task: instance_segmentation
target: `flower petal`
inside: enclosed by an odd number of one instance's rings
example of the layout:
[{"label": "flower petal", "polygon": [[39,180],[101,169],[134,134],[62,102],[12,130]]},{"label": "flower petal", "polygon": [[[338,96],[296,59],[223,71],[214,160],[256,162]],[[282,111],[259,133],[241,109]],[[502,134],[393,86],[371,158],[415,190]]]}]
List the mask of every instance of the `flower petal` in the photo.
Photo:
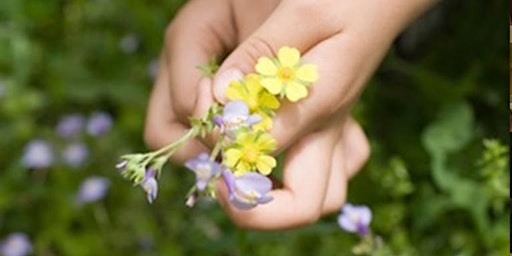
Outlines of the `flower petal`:
[{"label": "flower petal", "polygon": [[260,106],[262,107],[266,107],[272,109],[278,109],[280,106],[280,104],[277,98],[273,95],[269,93],[265,92],[261,94],[260,99]]},{"label": "flower petal", "polygon": [[271,173],[273,167],[274,168],[276,165],[276,161],[274,158],[267,155],[261,155],[258,159],[256,166],[259,172],[265,175],[267,175]]},{"label": "flower petal", "polygon": [[283,85],[282,81],[275,77],[271,78],[266,78],[261,80],[261,85],[265,88],[272,94],[278,94],[281,92]]},{"label": "flower petal", "polygon": [[306,64],[304,65],[303,65],[297,70],[295,74],[297,78],[303,81],[311,83],[317,81],[318,79],[318,73],[316,69],[316,66],[312,64]]},{"label": "flower petal", "polygon": [[242,155],[242,153],[240,150],[232,148],[233,149],[228,149],[225,153],[225,164],[230,167],[235,167],[235,166],[239,160]]},{"label": "flower petal", "polygon": [[282,67],[294,67],[299,62],[300,58],[300,52],[295,48],[287,47],[283,47],[279,49],[278,54],[278,59]]},{"label": "flower petal", "polygon": [[306,87],[295,82],[291,82],[293,83],[289,83],[286,87],[286,96],[288,100],[292,102],[296,102],[301,99],[306,97],[308,93]]},{"label": "flower petal", "polygon": [[273,61],[270,58],[266,57],[263,57],[259,58],[255,68],[257,72],[263,75],[271,76],[276,74],[277,70],[277,68]]},{"label": "flower petal", "polygon": [[226,97],[230,100],[235,100],[237,99],[246,101],[246,99],[247,97],[245,92],[244,91],[243,84],[239,81],[235,81],[231,82],[226,90]]}]

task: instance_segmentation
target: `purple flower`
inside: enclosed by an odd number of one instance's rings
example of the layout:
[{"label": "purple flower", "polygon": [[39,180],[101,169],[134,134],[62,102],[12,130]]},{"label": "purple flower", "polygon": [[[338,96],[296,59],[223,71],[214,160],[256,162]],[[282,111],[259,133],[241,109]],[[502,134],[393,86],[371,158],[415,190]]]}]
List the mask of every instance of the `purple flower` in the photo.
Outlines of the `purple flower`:
[{"label": "purple flower", "polygon": [[148,65],[147,70],[147,71],[149,78],[151,78],[153,80],[155,79],[158,73],[159,67],[159,60],[157,59],[153,59],[153,61],[152,59]]},{"label": "purple flower", "polygon": [[270,202],[273,198],[268,193],[272,187],[272,181],[267,177],[258,173],[250,172],[238,177],[235,176],[231,171],[227,169],[223,171],[223,176],[229,191],[229,200],[236,208],[244,210],[251,209],[260,204],[264,204]]},{"label": "purple flower", "polygon": [[250,115],[248,105],[244,101],[238,100],[228,102],[224,107],[223,116],[214,116],[214,122],[221,128],[221,132],[233,138],[235,131],[242,127],[249,127],[262,121],[262,117],[256,114]]},{"label": "purple flower", "polygon": [[348,232],[357,233],[362,236],[368,235],[369,231],[369,225],[371,221],[372,215],[371,211],[368,207],[363,205],[357,206],[349,204],[345,204],[341,211],[340,215],[338,217],[338,223],[342,229]]},{"label": "purple flower", "polygon": [[146,170],[144,179],[141,184],[141,187],[144,189],[147,194],[147,199],[149,203],[152,203],[155,199],[157,197],[158,189],[156,178],[156,171],[152,168],[151,167]]},{"label": "purple flower", "polygon": [[12,233],[5,238],[0,244],[0,251],[1,255],[6,256],[24,256],[30,254],[32,251],[32,245],[29,239],[25,234],[21,233]]},{"label": "purple flower", "polygon": [[203,191],[206,187],[211,178],[221,172],[221,167],[219,163],[210,160],[208,154],[202,152],[198,157],[187,161],[185,164],[186,167],[196,173],[196,185],[199,190]]},{"label": "purple flower", "polygon": [[83,181],[79,189],[77,196],[77,200],[79,204],[94,202],[102,199],[106,194],[108,190],[110,185],[110,181],[106,178],[98,176],[91,176]]},{"label": "purple flower", "polygon": [[83,164],[83,163],[87,158],[89,153],[88,149],[86,145],[82,143],[74,143],[69,145],[65,148],[63,152],[63,156],[64,162],[68,165],[72,167],[78,167]]},{"label": "purple flower", "polygon": [[69,138],[74,136],[81,132],[84,126],[85,121],[84,117],[78,114],[73,114],[71,115],[67,115],[62,117],[59,121],[56,127],[56,132],[59,137],[65,138]]},{"label": "purple flower", "polygon": [[105,112],[95,112],[97,113],[93,113],[89,120],[87,124],[87,131],[90,135],[95,136],[101,136],[108,132],[111,128],[113,123],[111,115]]},{"label": "purple flower", "polygon": [[25,146],[24,153],[22,160],[23,165],[27,168],[43,169],[49,167],[53,162],[54,157],[52,148],[50,144],[43,140],[37,139],[32,141]]},{"label": "purple flower", "polygon": [[123,52],[128,53],[133,53],[138,49],[139,45],[139,38],[134,34],[127,34],[129,35],[125,35],[121,40],[120,39],[119,46]]}]

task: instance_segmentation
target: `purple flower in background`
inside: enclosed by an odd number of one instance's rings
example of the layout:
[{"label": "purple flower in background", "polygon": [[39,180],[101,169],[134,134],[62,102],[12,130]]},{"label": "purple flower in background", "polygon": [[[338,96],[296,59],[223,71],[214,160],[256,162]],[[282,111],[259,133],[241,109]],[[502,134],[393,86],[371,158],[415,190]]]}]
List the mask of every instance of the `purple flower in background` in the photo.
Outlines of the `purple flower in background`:
[{"label": "purple flower in background", "polygon": [[88,149],[86,145],[82,143],[72,143],[65,148],[62,154],[63,159],[66,164],[72,167],[78,167],[82,165],[83,163],[87,158],[89,154],[89,153]]},{"label": "purple flower in background", "polygon": [[360,206],[348,204],[345,204],[341,211],[341,212],[338,218],[338,223],[342,229],[348,232],[354,233],[358,233],[359,235],[364,236],[369,233],[369,225],[371,221],[372,215],[371,210],[366,206],[362,205]]},{"label": "purple flower in background", "polygon": [[153,202],[157,196],[158,190],[158,185],[156,179],[156,171],[151,167],[146,170],[144,179],[141,184],[141,186],[145,191],[147,194],[147,199],[149,203]]},{"label": "purple flower in background", "polygon": [[108,132],[111,129],[113,122],[111,115],[105,112],[95,112],[97,113],[93,113],[89,120],[87,124],[87,133],[93,136],[101,136]]},{"label": "purple flower in background", "polygon": [[235,131],[242,127],[249,127],[262,121],[262,117],[256,114],[250,115],[248,105],[244,101],[238,100],[234,100],[236,101],[231,101],[225,104],[222,116],[215,116],[214,121],[221,129],[221,133],[226,134],[233,139]]},{"label": "purple flower in background", "polygon": [[222,173],[229,191],[229,200],[236,208],[244,210],[252,209],[259,204],[264,204],[270,202],[273,198],[268,194],[272,187],[272,183],[269,178],[261,174],[253,172],[250,172],[238,177],[235,176],[231,171],[226,169]]},{"label": "purple flower in background", "polygon": [[69,138],[74,136],[81,132],[84,126],[85,122],[85,121],[84,117],[78,114],[74,114],[70,115],[67,115],[62,117],[59,121],[56,127],[56,132],[59,137],[65,138]]},{"label": "purple flower in background", "polygon": [[202,152],[198,157],[187,161],[185,164],[186,167],[196,173],[196,185],[199,190],[203,191],[206,187],[211,178],[221,172],[221,167],[219,163],[210,160],[208,154]]},{"label": "purple flower in background", "polygon": [[106,178],[98,176],[91,176],[83,181],[81,185],[77,194],[77,200],[79,204],[94,202],[102,199],[106,194],[108,190],[110,185],[110,181]]},{"label": "purple flower in background", "polygon": [[128,53],[132,53],[136,52],[139,46],[139,38],[134,34],[127,34],[129,35],[125,35],[121,40],[120,39],[119,46],[123,52]]},{"label": "purple flower in background", "polygon": [[25,146],[24,153],[22,160],[23,165],[27,168],[43,169],[49,167],[53,162],[54,157],[52,148],[50,144],[43,140],[37,139],[30,142]]},{"label": "purple flower in background", "polygon": [[4,256],[24,256],[30,254],[32,251],[32,245],[29,239],[26,234],[20,233],[12,233],[5,238],[0,244],[0,254]]},{"label": "purple flower in background", "polygon": [[159,66],[159,62],[158,59],[153,59],[148,65],[147,70],[149,78],[154,79],[155,79],[158,73]]}]

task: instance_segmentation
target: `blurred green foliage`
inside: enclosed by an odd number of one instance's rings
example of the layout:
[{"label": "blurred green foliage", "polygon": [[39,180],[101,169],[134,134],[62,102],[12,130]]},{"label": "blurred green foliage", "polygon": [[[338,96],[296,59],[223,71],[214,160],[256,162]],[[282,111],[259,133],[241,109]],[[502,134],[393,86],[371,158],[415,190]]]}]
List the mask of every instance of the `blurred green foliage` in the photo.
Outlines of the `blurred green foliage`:
[{"label": "blurred green foliage", "polygon": [[[333,215],[309,227],[279,232],[252,232],[237,230],[216,204],[205,202],[192,210],[184,206],[184,197],[194,178],[180,167],[169,168],[162,176],[159,197],[154,205],[147,205],[143,192],[122,179],[113,167],[120,154],[145,150],[141,137],[147,99],[152,79],[150,74],[160,50],[165,27],[184,1],[100,0],[3,0],[0,6],[0,83],[5,89],[0,98],[0,238],[17,231],[27,233],[34,243],[35,255],[309,255],[349,255],[357,238],[340,230]],[[508,253],[509,216],[508,207],[509,184],[506,107],[508,96],[507,4],[503,1],[468,1],[446,0],[424,21],[403,34],[369,84],[354,112],[366,131],[372,146],[372,156],[366,167],[350,184],[348,201],[368,205],[374,210],[373,230],[383,238],[389,255],[504,255]],[[74,169],[58,164],[46,170],[26,170],[21,163],[24,146],[34,138],[43,138],[52,142],[57,153],[67,143],[55,136],[54,128],[61,115],[73,113],[88,115],[97,110],[107,111],[115,117],[114,129],[102,138],[79,137],[89,145],[91,155],[81,169]],[[109,177],[112,184],[106,197],[102,201],[80,206],[73,202],[81,180],[93,174]],[[135,40],[135,47],[119,45],[126,41]]]}]

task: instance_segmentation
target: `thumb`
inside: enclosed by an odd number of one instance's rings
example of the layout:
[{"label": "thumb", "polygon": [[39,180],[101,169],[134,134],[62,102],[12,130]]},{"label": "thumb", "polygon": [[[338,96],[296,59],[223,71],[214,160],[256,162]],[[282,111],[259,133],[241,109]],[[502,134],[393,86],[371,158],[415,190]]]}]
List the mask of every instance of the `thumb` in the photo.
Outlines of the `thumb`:
[{"label": "thumb", "polygon": [[302,54],[324,39],[337,32],[332,26],[327,25],[333,22],[322,16],[322,5],[317,5],[305,4],[301,1],[283,1],[265,22],[246,40],[237,47],[225,60],[214,78],[213,85],[213,92],[216,99],[222,103],[226,103],[225,91],[231,81],[242,79],[244,75],[253,71],[255,65],[260,57],[265,56],[276,56],[278,49],[284,46],[296,47]]}]

